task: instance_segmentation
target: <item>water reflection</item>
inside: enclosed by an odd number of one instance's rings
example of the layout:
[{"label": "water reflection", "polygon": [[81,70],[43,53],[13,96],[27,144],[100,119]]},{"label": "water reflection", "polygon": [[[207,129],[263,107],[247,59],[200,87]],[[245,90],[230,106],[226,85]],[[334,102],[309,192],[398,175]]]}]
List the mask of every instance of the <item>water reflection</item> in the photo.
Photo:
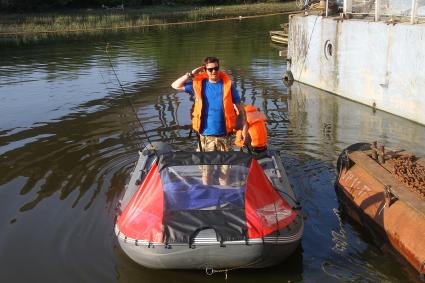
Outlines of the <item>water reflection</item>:
[{"label": "water reflection", "polygon": [[[67,114],[74,113],[79,116],[99,111],[107,105],[95,101],[113,95],[122,95],[115,91],[117,83],[112,73],[112,69],[107,58],[103,55],[101,59],[97,55],[87,59],[83,64],[78,64],[79,68],[73,71],[72,63],[66,70],[46,70],[45,66],[33,65],[18,66],[19,76],[5,72],[5,78],[0,81],[0,112],[3,113],[3,118],[0,122],[0,128],[4,130],[31,127],[37,121],[44,123],[62,119]],[[135,83],[141,84],[155,77],[138,76],[139,71],[153,74],[158,71],[154,61],[146,59],[130,62],[120,62],[115,67],[119,77],[128,88]]]},{"label": "water reflection", "polygon": [[[315,261],[319,261],[321,272],[315,267],[306,268],[306,274],[319,273],[314,276],[314,280],[325,281],[330,277],[338,281],[363,281],[370,282],[415,280],[411,274],[406,280],[399,272],[400,268],[404,269],[408,274],[412,272],[410,267],[401,267],[394,257],[384,256],[373,241],[369,233],[349,218],[340,206],[333,192],[333,184],[335,180],[335,163],[339,154],[346,146],[359,141],[369,142],[375,140],[382,142],[389,146],[403,148],[414,148],[417,153],[425,154],[425,146],[420,142],[425,136],[425,128],[414,123],[381,111],[374,112],[372,108],[341,98],[306,85],[295,82],[290,89],[288,138],[292,143],[284,150],[291,158],[287,160],[291,182],[296,187],[307,218],[303,246],[307,250],[314,256]],[[316,248],[327,246],[328,253],[323,254],[323,249]]]},{"label": "water reflection", "polygon": [[[295,82],[291,89],[290,111],[291,115],[290,122],[295,129],[301,126],[309,126],[298,133],[305,136],[306,151],[327,152],[338,153],[346,146],[355,142],[370,142],[377,140],[385,144],[386,146],[412,149],[419,154],[425,154],[425,144],[421,141],[425,141],[425,132],[424,127],[409,121],[381,111],[374,111],[370,107],[353,102],[300,83]],[[318,149],[310,144],[334,147],[334,151],[329,148]],[[335,155],[331,158],[335,161]],[[316,159],[321,156],[315,155]]]}]

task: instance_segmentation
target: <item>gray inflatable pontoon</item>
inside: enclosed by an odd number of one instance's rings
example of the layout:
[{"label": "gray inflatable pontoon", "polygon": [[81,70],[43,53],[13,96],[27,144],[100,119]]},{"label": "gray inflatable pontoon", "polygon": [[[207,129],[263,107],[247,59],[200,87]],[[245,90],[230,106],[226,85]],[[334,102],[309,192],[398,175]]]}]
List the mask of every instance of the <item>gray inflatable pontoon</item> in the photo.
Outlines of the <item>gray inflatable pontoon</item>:
[{"label": "gray inflatable pontoon", "polygon": [[[154,143],[141,152],[120,204],[120,211],[115,226],[115,232],[122,250],[134,261],[146,267],[160,269],[213,269],[236,268],[260,268],[275,265],[286,259],[298,247],[303,231],[303,219],[278,153],[270,150],[260,153],[253,154],[241,152],[174,152],[165,143]],[[205,174],[210,174],[208,184],[204,178]]]}]

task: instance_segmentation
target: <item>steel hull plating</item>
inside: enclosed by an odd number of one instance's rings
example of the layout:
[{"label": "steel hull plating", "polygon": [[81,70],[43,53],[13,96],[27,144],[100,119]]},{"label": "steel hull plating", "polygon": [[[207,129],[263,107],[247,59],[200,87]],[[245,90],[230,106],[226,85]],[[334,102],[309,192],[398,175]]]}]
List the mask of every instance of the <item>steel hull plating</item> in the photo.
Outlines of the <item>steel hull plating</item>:
[{"label": "steel hull plating", "polygon": [[333,17],[324,17],[313,15],[306,16],[302,15],[292,15],[289,19],[290,26],[289,33],[288,56],[291,60],[290,69],[295,80],[386,112],[400,116],[424,125],[425,121],[425,100],[423,94],[423,90],[425,86],[425,73],[422,68],[425,62],[425,28],[423,24],[418,25],[404,24],[389,24],[383,21],[379,22],[355,19],[351,20],[343,20]]}]

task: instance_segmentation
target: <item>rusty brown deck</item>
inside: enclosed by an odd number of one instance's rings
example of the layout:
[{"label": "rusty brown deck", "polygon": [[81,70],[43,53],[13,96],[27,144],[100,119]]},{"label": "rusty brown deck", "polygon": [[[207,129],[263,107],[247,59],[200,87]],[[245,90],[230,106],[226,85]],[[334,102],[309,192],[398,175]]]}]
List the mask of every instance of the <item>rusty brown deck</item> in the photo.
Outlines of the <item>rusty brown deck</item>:
[{"label": "rusty brown deck", "polygon": [[377,180],[389,189],[394,196],[398,199],[404,202],[418,212],[425,216],[425,201],[417,196],[410,188],[402,183],[395,179],[392,173],[394,166],[394,160],[390,158],[386,159],[384,164],[380,164],[371,158],[367,151],[363,152],[361,151],[357,151],[350,154],[349,158],[358,165],[362,167],[364,170],[370,174]]}]

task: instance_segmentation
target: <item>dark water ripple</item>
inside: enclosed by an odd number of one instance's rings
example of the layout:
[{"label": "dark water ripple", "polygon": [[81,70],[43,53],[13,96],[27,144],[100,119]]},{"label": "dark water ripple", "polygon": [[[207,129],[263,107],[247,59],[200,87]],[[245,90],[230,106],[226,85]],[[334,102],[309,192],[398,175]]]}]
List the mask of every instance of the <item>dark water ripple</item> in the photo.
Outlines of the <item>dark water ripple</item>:
[{"label": "dark water ripple", "polygon": [[[182,26],[165,29],[144,30],[136,33],[118,34],[78,41],[54,42],[37,45],[2,49],[0,59],[0,200],[0,282],[223,282],[223,276],[208,277],[199,271],[159,271],[146,269],[132,262],[117,246],[113,230],[115,207],[138,155],[139,148],[151,141],[166,141],[176,148],[186,150],[194,148],[195,138],[189,138],[191,101],[187,94],[173,91],[169,84],[179,76],[199,65],[204,56],[212,54],[221,58],[221,65],[233,78],[243,101],[257,106],[268,116],[269,143],[281,152],[292,186],[302,205],[305,218],[305,232],[301,246],[289,260],[279,266],[264,270],[235,270],[228,277],[234,282],[402,282],[411,279],[410,270],[383,252],[369,240],[368,235],[341,210],[333,188],[336,161],[341,150],[354,142],[378,140],[389,146],[402,147],[425,155],[425,128],[407,121],[331,95],[297,83],[288,90],[281,81],[286,62],[269,43],[268,31],[279,28],[285,17],[272,17],[261,19],[223,23]],[[125,90],[120,89],[114,70]],[[138,123],[133,108],[143,125]]]}]

